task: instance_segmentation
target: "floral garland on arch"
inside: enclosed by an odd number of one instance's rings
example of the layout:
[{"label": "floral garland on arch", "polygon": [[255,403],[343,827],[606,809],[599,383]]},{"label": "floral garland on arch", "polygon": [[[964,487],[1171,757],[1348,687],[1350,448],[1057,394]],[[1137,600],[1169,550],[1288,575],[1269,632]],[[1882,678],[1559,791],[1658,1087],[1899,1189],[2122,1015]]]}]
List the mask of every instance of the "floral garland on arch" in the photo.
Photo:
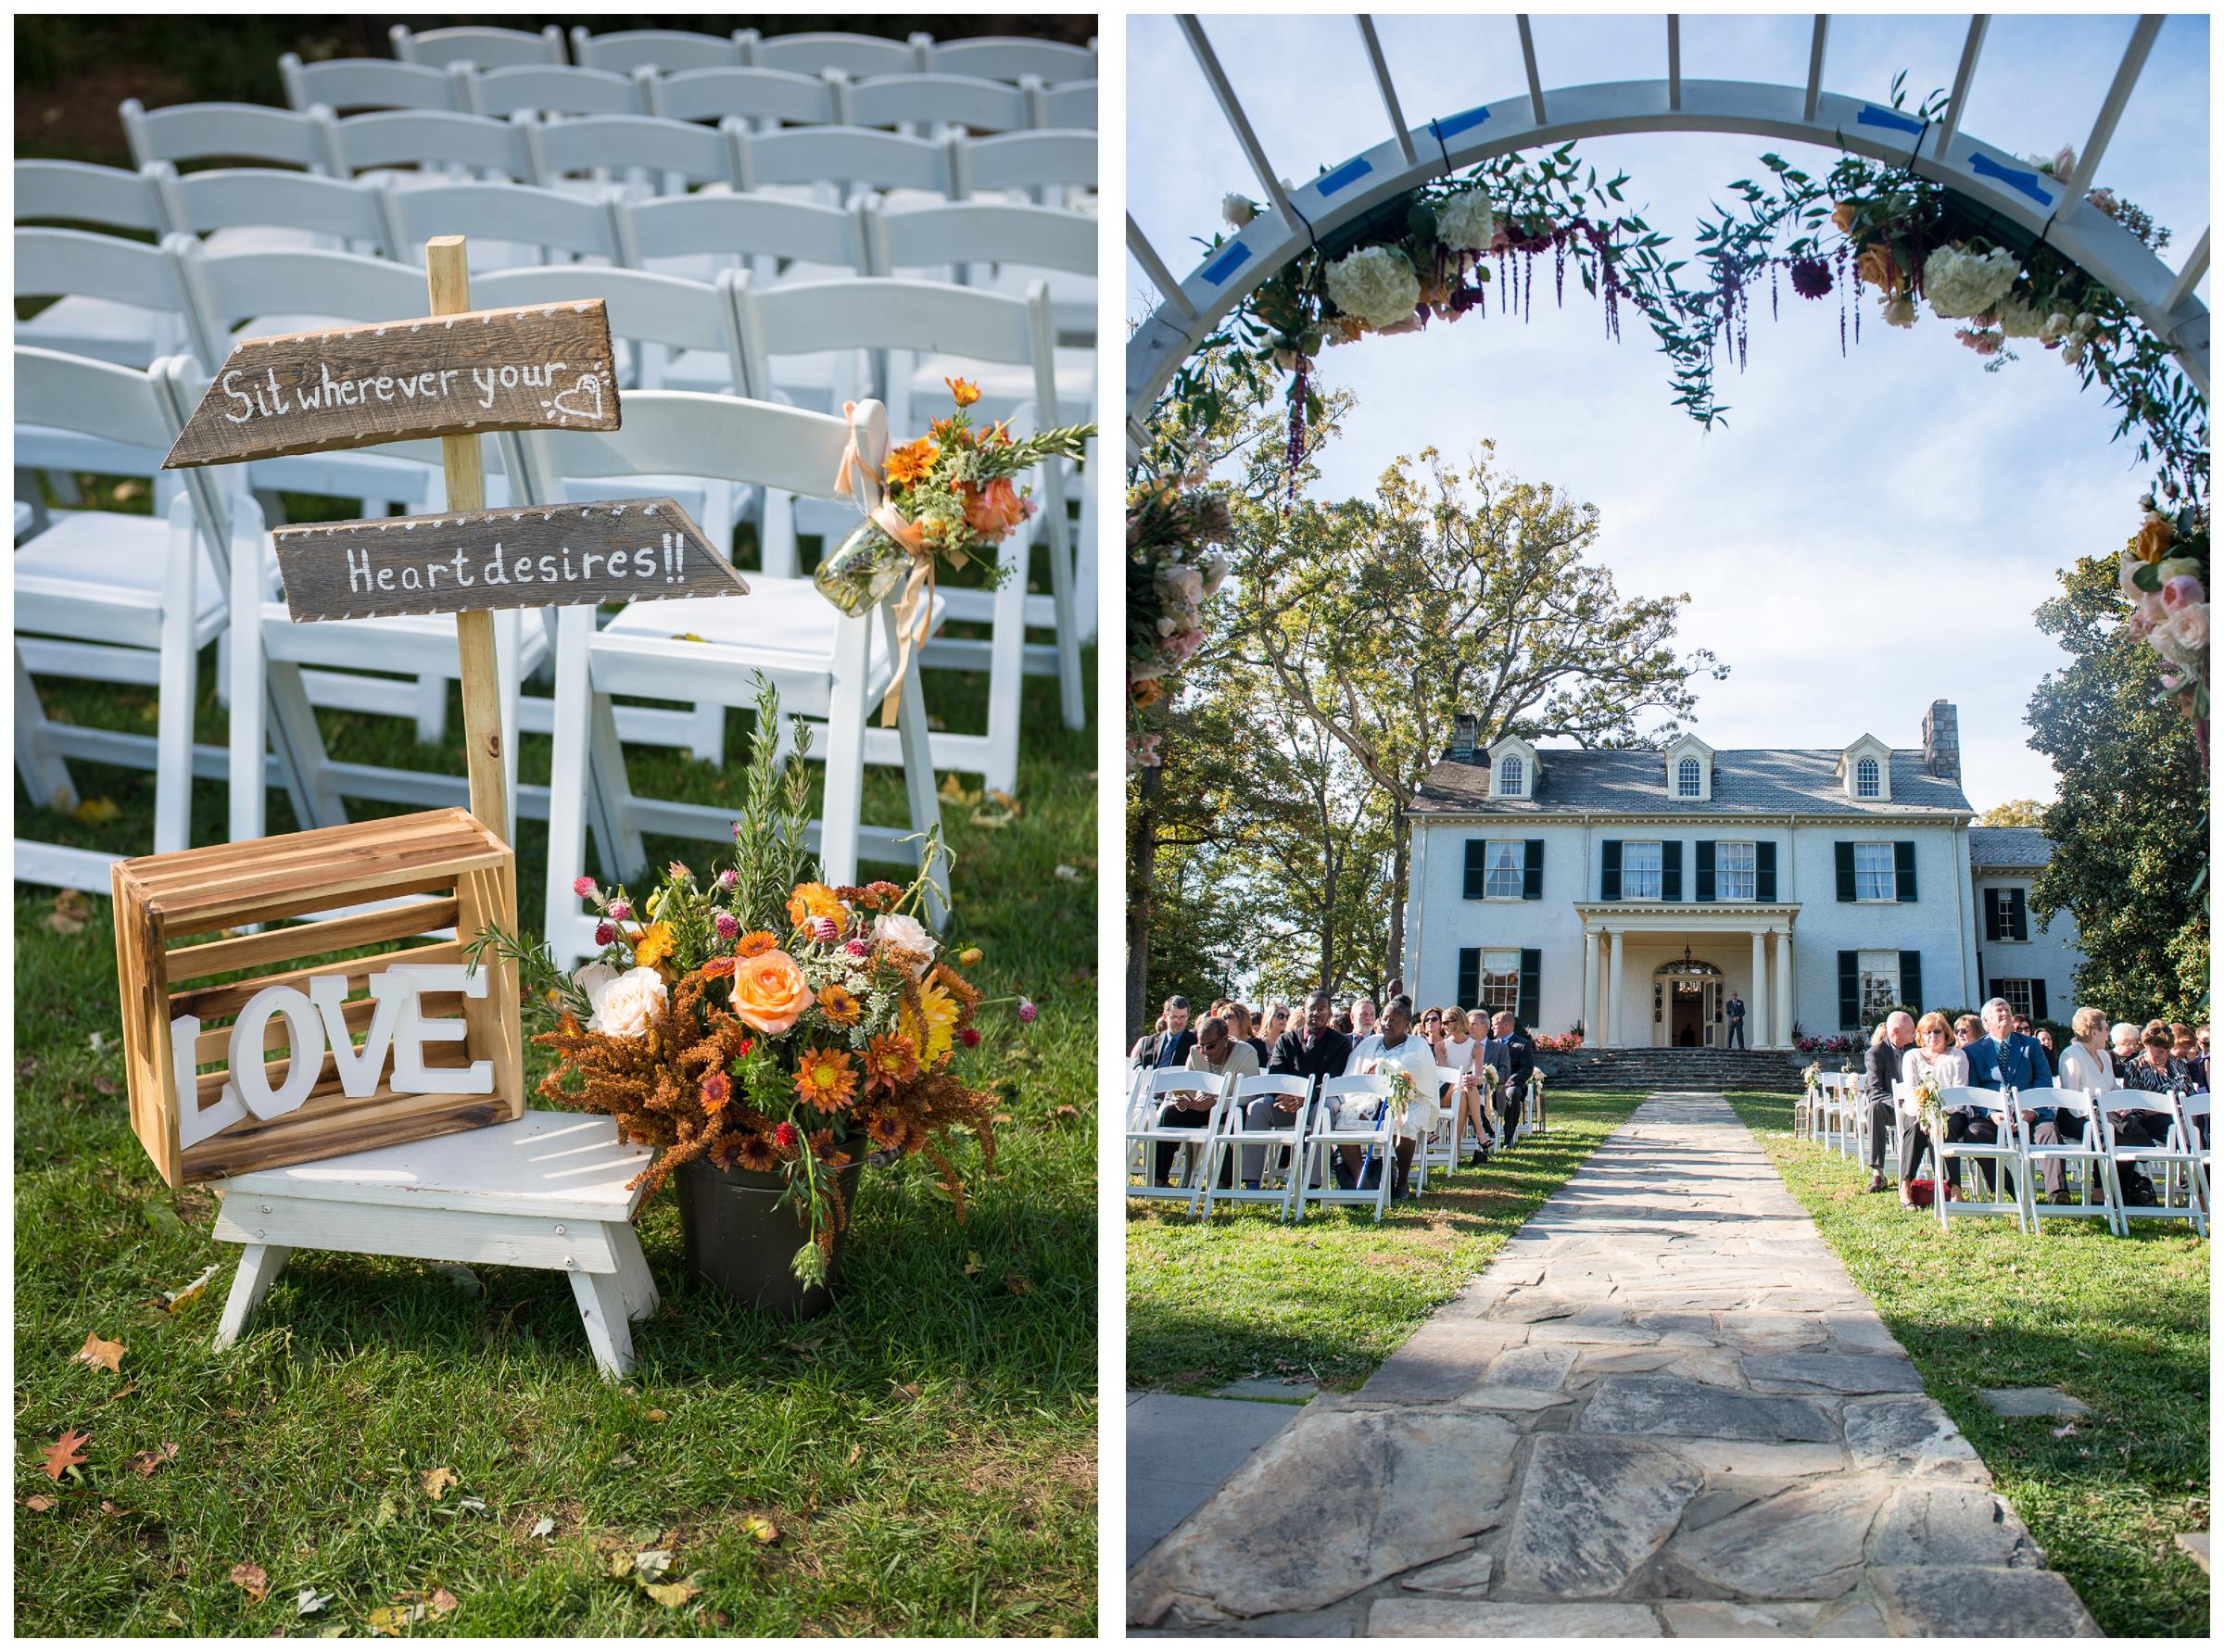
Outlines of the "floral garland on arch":
[{"label": "floral garland on arch", "polygon": [[2151,493],[2141,500],[2145,512],[2141,527],[2119,557],[2119,577],[2122,593],[2136,605],[2125,626],[2129,636],[2145,642],[2162,658],[2159,684],[2180,709],[2196,721],[2205,761],[2206,729],[2210,714],[2210,514],[2208,507],[2187,502],[2173,509]]},{"label": "floral garland on arch", "polygon": [[1202,606],[1218,592],[1229,571],[1227,560],[1210,548],[1233,542],[1233,520],[1226,497],[1193,473],[1171,481],[1147,480],[1130,486],[1127,501],[1126,558],[1128,757],[1130,767],[1156,767],[1160,736],[1144,728],[1138,715],[1167,699],[1178,675],[1204,640]]}]

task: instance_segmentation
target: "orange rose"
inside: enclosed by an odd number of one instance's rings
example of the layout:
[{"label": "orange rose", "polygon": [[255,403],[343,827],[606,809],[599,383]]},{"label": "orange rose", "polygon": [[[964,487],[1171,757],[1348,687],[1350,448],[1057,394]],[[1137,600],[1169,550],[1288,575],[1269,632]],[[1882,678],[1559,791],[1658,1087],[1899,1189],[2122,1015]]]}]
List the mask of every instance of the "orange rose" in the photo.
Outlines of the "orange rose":
[{"label": "orange rose", "polygon": [[1905,289],[1905,279],[1888,247],[1880,243],[1873,243],[1863,250],[1856,267],[1857,279],[1864,284],[1876,285],[1889,296],[1895,296]]},{"label": "orange rose", "polygon": [[2142,561],[2151,563],[2160,561],[2175,540],[2175,529],[2167,520],[2157,514],[2149,516],[2140,530],[2135,542],[2137,553]]},{"label": "orange rose", "polygon": [[1850,201],[1838,204],[1830,221],[1841,233],[1851,234],[1855,213],[1855,204]]},{"label": "orange rose", "polygon": [[1008,478],[996,478],[979,489],[966,488],[966,520],[974,532],[988,540],[1000,540],[1029,518],[1031,508]]},{"label": "orange rose", "polygon": [[738,1018],[761,1033],[773,1037],[790,1031],[815,1000],[797,964],[784,950],[773,949],[740,962],[735,972],[730,1005]]}]

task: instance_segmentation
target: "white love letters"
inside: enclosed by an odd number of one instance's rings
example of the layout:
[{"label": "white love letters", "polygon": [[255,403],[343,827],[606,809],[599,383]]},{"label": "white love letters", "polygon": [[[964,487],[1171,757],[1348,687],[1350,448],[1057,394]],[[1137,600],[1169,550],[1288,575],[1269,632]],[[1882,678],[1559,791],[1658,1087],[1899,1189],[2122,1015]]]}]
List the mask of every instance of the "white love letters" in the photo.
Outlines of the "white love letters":
[{"label": "white love letters", "polygon": [[[346,1021],[347,977],[343,975],[311,977],[306,992],[289,986],[265,987],[247,1002],[231,1028],[226,1057],[230,1074],[216,1102],[204,1109],[193,1104],[198,1016],[177,1016],[171,1023],[173,1071],[183,1103],[178,1109],[181,1151],[248,1118],[272,1119],[295,1112],[308,1100],[330,1049],[343,1093],[354,1099],[374,1094],[391,1053],[390,1086],[397,1092],[470,1095],[493,1091],[493,1063],[482,1058],[462,1068],[433,1069],[424,1065],[425,1045],[464,1041],[468,1032],[463,1020],[425,1015],[420,1000],[424,993],[457,992],[476,1000],[488,996],[489,976],[461,964],[400,966],[370,976],[367,988],[375,1006],[360,1049],[355,1046]],[[263,1058],[268,1024],[274,1016],[284,1019],[290,1057],[284,1082],[272,1090]]]}]

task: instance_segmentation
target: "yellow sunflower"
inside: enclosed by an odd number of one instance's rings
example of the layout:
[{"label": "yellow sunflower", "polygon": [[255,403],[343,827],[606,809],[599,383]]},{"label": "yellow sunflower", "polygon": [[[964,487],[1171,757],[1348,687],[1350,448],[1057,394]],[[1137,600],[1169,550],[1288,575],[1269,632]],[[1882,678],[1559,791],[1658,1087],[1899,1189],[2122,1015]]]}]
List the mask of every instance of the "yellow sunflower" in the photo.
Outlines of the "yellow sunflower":
[{"label": "yellow sunflower", "polygon": [[885,466],[886,478],[890,484],[899,486],[924,478],[930,473],[936,448],[931,441],[923,438],[891,450]]},{"label": "yellow sunflower", "polygon": [[669,924],[660,921],[650,925],[634,945],[636,967],[653,967],[672,953],[676,938]]},{"label": "yellow sunflower", "polygon": [[954,1029],[960,1015],[958,1003],[943,987],[931,977],[918,984],[919,1013],[916,1015],[907,1003],[899,1013],[899,1029],[920,1053],[921,1066],[930,1069],[949,1055],[953,1048]]},{"label": "yellow sunflower", "polygon": [[797,1096],[807,1104],[825,1112],[839,1111],[847,1105],[855,1093],[856,1077],[846,1052],[820,1047],[805,1053],[799,1066],[794,1080]]}]

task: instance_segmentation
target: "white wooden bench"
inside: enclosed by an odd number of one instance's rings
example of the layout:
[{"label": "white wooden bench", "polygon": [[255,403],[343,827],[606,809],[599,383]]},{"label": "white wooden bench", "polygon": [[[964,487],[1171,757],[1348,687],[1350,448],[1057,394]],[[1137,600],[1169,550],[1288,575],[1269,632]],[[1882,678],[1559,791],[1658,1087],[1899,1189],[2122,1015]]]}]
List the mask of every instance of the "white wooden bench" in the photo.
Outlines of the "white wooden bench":
[{"label": "white wooden bench", "polygon": [[211,1184],[224,1197],[214,1237],[246,1246],[214,1343],[221,1350],[237,1341],[294,1249],[321,1249],[458,1263],[550,1268],[568,1274],[598,1366],[608,1379],[625,1376],[634,1363],[628,1322],[652,1313],[659,1298],[630,1220],[642,1196],[626,1185],[648,1164],[651,1149],[620,1143],[614,1121],[605,1116],[531,1110],[516,1120],[333,1158],[240,1175]]}]

